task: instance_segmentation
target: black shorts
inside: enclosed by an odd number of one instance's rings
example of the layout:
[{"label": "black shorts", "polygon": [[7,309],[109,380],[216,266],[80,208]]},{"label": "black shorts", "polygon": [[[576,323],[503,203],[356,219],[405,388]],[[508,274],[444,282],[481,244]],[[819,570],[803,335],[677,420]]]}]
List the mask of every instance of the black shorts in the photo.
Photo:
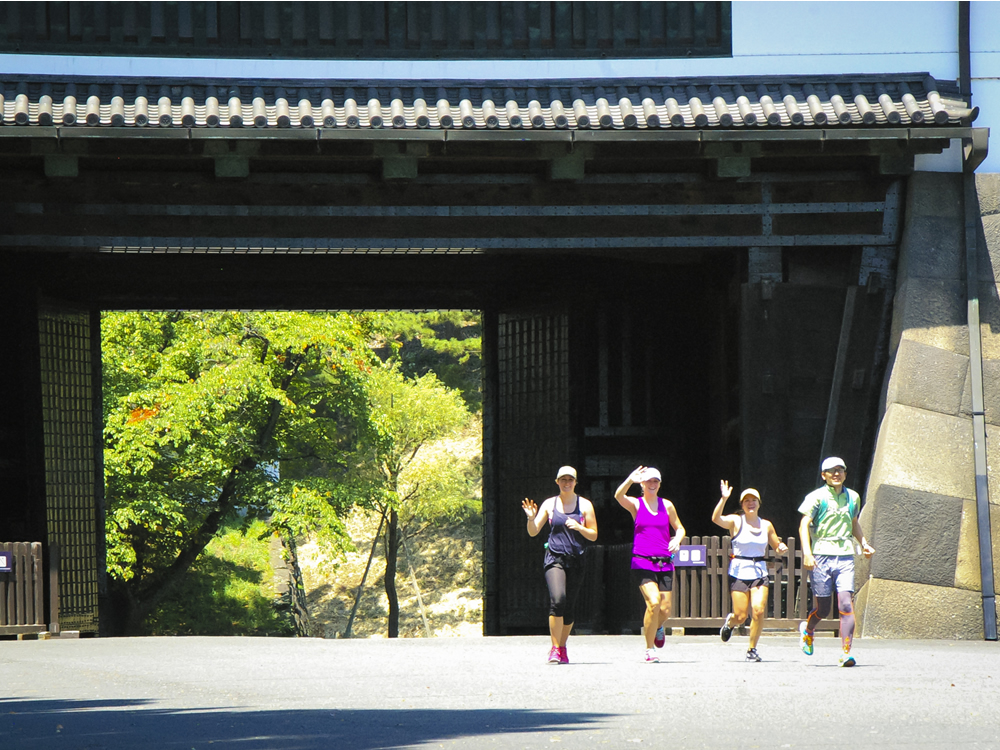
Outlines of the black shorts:
[{"label": "black shorts", "polygon": [[731,591],[745,593],[749,593],[751,589],[762,587],[768,587],[769,583],[769,579],[764,577],[748,580],[739,579],[729,575],[730,587]]},{"label": "black shorts", "polygon": [[640,587],[650,582],[656,582],[660,592],[668,592],[672,591],[672,587],[673,571],[653,571],[641,569],[632,569],[633,582]]}]

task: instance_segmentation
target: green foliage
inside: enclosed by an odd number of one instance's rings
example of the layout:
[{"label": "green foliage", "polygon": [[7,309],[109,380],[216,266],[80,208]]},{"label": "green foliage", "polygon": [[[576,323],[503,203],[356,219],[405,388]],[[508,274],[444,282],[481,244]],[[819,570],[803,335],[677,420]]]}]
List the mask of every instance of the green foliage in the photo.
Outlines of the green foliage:
[{"label": "green foliage", "polygon": [[[439,526],[470,521],[481,512],[481,481],[482,471],[481,448],[481,422],[476,418],[471,418],[459,429],[440,439],[425,444],[400,475],[399,492],[401,497],[408,498],[401,514],[406,534],[413,535],[419,530],[413,523]],[[475,438],[475,450],[470,452],[467,445]]]},{"label": "green foliage", "polygon": [[406,378],[398,367],[390,364],[372,370],[367,381],[371,419],[382,440],[376,446],[376,463],[389,491],[403,499],[423,491],[418,482],[403,483],[403,472],[411,466],[420,448],[432,441],[440,439],[469,423],[469,414],[460,395],[440,382],[433,372],[412,379]]},{"label": "green foliage", "polygon": [[402,373],[411,379],[433,371],[444,385],[460,391],[469,409],[475,412],[482,410],[482,363],[481,359],[482,339],[482,325],[480,313],[474,311],[446,310],[447,311],[394,312],[387,315],[387,329],[392,332],[389,347],[382,354],[400,362]]},{"label": "green foliage", "polygon": [[333,545],[343,537],[339,514],[353,502],[333,476],[278,479],[275,469],[280,459],[308,456],[331,465],[373,430],[367,420],[364,379],[377,362],[368,345],[379,329],[379,316],[299,313],[105,313],[102,321],[104,370],[105,448],[108,566],[113,584],[132,607],[132,628],[193,562],[226,517],[239,506],[251,519],[272,512],[276,523],[291,533],[320,532]]},{"label": "green foliage", "polygon": [[272,570],[269,557],[269,529],[264,522],[257,520],[244,527],[238,524],[230,525],[211,541],[184,578],[147,619],[145,631],[151,635],[251,635],[288,636],[295,634],[288,618],[280,615],[273,605]]},{"label": "green foliage", "polygon": [[[293,536],[311,535],[332,559],[351,547],[342,518],[353,505],[388,511],[402,522],[401,530],[410,537],[428,524],[461,522],[480,510],[480,456],[455,447],[463,431],[479,430],[465,403],[482,404],[478,379],[479,320],[468,313],[351,314],[203,312],[109,313],[102,318],[108,566],[114,609],[124,608],[126,622],[115,632],[144,632],[143,620],[156,611],[156,632],[212,632],[208,623],[197,624],[188,603],[198,601],[218,611],[220,632],[239,620],[234,609],[253,611],[254,632],[274,632],[252,595],[257,567],[202,553],[223,526],[237,524],[249,536],[268,536],[274,529]],[[376,342],[389,342],[383,363],[372,349]],[[442,382],[445,377],[464,384],[462,394]],[[241,594],[230,587],[247,586]]]}]

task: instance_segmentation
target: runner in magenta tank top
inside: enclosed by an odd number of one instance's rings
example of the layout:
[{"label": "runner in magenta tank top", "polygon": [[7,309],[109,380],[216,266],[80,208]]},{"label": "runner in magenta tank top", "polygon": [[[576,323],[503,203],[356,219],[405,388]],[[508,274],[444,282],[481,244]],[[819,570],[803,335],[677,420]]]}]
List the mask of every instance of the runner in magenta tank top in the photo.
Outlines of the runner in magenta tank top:
[{"label": "runner in magenta tank top", "polygon": [[[672,502],[658,495],[661,479],[660,472],[654,468],[640,466],[616,489],[615,498],[632,516],[635,524],[632,560],[631,564],[646,606],[644,618],[644,634],[646,643],[645,662],[652,663],[660,661],[657,652],[665,643],[663,624],[670,614],[673,570],[672,555],[678,550],[686,532],[680,522]],[[640,497],[631,497],[626,494],[629,487],[636,482],[641,483],[643,491]]]},{"label": "runner in magenta tank top", "polygon": [[656,513],[652,513],[645,502],[638,502],[636,511],[632,562],[632,569],[660,572],[668,572],[673,570],[670,547],[671,535],[670,516],[665,510],[663,498],[656,497],[657,507]]}]

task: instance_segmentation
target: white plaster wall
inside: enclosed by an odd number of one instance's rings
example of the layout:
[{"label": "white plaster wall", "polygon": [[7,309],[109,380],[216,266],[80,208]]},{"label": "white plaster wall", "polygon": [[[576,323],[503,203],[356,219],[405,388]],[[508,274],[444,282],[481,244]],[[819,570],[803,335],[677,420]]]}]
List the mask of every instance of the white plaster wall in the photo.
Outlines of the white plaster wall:
[{"label": "white plaster wall", "polygon": [[[733,57],[721,59],[481,61],[339,61],[211,60],[10,55],[0,55],[0,70],[7,73],[108,76],[138,76],[157,75],[192,78],[278,78],[348,80],[462,79],[466,80],[562,78],[631,78],[685,76],[786,75],[927,72],[939,79],[954,80],[958,77],[958,3],[951,0],[885,2],[736,0],[733,4]],[[1000,2],[976,1],[972,3],[972,66],[974,102],[982,113],[975,124],[1000,133]],[[922,161],[921,168],[952,169],[956,162],[950,154],[938,160]],[[1000,145],[980,168],[980,172],[1000,172]]]},{"label": "white plaster wall", "polygon": [[981,114],[975,125],[989,128],[991,132],[990,156],[979,168],[978,172],[1000,172],[1000,2],[978,0],[971,3],[971,72],[973,87],[973,104],[980,108]]}]

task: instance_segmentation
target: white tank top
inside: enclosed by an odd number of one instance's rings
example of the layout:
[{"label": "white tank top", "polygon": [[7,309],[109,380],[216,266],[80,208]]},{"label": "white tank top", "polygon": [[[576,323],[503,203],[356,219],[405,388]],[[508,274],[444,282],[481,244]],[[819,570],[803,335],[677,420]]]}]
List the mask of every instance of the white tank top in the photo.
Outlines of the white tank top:
[{"label": "white tank top", "polygon": [[757,530],[747,523],[745,517],[741,517],[739,531],[731,542],[733,558],[730,562],[729,575],[741,580],[753,580],[759,578],[766,578],[768,574],[766,562],[762,560],[756,561],[742,558],[765,557],[768,545],[768,535],[763,524]]}]

